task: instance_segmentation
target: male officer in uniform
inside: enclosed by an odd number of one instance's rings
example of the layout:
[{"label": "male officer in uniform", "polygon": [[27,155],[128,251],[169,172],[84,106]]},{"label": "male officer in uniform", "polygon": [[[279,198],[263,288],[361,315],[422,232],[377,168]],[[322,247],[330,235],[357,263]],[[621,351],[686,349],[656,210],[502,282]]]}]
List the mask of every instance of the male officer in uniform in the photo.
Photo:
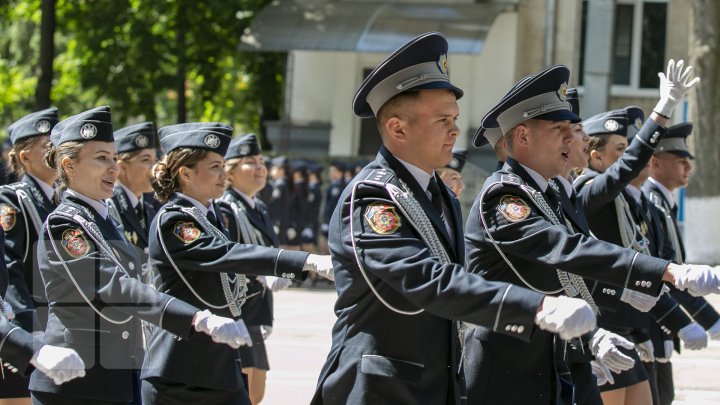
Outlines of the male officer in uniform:
[{"label": "male officer in uniform", "polygon": [[452,152],[452,160],[444,167],[437,171],[441,179],[451,190],[459,199],[465,189],[465,185],[462,179],[462,171],[467,160],[468,152],[466,149],[454,149]]},{"label": "male officer in uniform", "polygon": [[[690,160],[694,158],[690,152],[686,139],[692,133],[692,123],[682,123],[668,128],[668,132],[658,146],[650,162],[650,178],[642,187],[647,198],[661,213],[660,223],[661,231],[669,240],[674,250],[674,257],[668,258],[676,263],[685,263],[685,253],[681,230],[677,219],[678,206],[673,195],[675,190],[688,184],[691,169]],[[680,350],[678,336],[683,340],[687,349],[698,349],[707,346],[707,336],[702,329],[706,329],[712,339],[720,339],[720,322],[717,311],[702,297],[693,297],[681,291],[672,290],[671,294],[697,322],[689,323],[678,331],[666,327],[664,354],[656,357],[658,392],[661,404],[670,404],[674,397],[674,388],[671,358],[673,348]]]},{"label": "male officer in uniform", "polygon": [[330,223],[330,250],[333,258],[338,299],[335,308],[338,319],[334,327],[332,348],[320,376],[313,404],[460,404],[463,388],[459,341],[456,319],[486,326],[511,339],[528,340],[536,333],[534,325],[557,331],[566,336],[576,336],[595,327],[585,302],[565,297],[554,298],[504,283],[489,283],[480,277],[464,270],[461,219],[458,201],[440,181],[434,171],[450,162],[452,147],[460,131],[454,122],[459,114],[456,99],[464,93],[448,81],[447,42],[440,33],[426,33],[410,41],[383,61],[362,83],[353,101],[354,114],[361,117],[377,117],[383,144],[377,157],[357,175],[343,193]]},{"label": "male officer in uniform", "polygon": [[[487,180],[470,213],[466,228],[466,266],[490,279],[509,282],[549,294],[565,293],[570,296],[580,296],[593,305],[591,295],[582,279],[568,272],[657,296],[661,292],[661,281],[669,281],[696,294],[705,294],[718,291],[719,276],[708,266],[678,266],[570,231],[561,213],[557,195],[548,185],[548,180],[561,174],[566,163],[573,138],[569,123],[579,121],[579,117],[571,112],[565,94],[569,72],[565,66],[556,65],[517,84],[482,120],[482,128],[500,128],[504,134],[509,157],[502,169]],[[553,403],[572,400],[561,387],[557,374],[563,364],[554,335],[544,332],[536,333],[529,343],[505,338],[493,330],[480,327],[474,331],[474,340],[466,338],[467,357],[477,361],[466,367],[469,391],[468,401],[474,403]],[[510,389],[508,381],[525,381],[523,390]]]}]

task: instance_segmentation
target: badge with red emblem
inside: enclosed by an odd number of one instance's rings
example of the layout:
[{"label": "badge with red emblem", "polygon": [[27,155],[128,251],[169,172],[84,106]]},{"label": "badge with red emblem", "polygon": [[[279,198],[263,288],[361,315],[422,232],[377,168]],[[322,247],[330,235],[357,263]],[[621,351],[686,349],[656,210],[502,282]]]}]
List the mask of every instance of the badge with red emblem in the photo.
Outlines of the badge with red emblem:
[{"label": "badge with red emblem", "polygon": [[397,213],[396,208],[392,205],[380,203],[373,203],[368,206],[364,216],[370,226],[376,233],[385,235],[394,233],[401,227],[401,219]]},{"label": "badge with red emblem", "polygon": [[175,226],[173,231],[175,236],[183,242],[187,244],[192,242],[199,238],[201,231],[197,228],[193,222],[178,222]]},{"label": "badge with red emblem", "polygon": [[78,258],[87,254],[90,249],[89,243],[82,230],[75,228],[77,229],[68,229],[63,232],[61,239],[61,244],[66,252],[73,258]]},{"label": "badge with red emblem", "polygon": [[15,226],[16,220],[16,212],[15,208],[7,204],[3,204],[0,208],[0,225],[5,232],[10,231]]},{"label": "badge with red emblem", "polygon": [[498,209],[503,216],[510,222],[518,222],[528,217],[530,213],[530,208],[524,200],[516,196],[507,195],[502,197],[498,206]]}]

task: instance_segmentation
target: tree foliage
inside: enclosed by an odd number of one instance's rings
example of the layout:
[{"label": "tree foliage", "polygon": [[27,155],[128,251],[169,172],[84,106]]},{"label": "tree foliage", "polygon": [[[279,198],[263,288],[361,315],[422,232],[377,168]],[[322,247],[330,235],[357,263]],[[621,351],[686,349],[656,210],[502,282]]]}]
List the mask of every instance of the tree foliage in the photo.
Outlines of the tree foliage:
[{"label": "tree foliage", "polygon": [[[238,39],[255,14],[266,4],[268,0],[225,0],[221,1],[169,0],[56,0],[56,19],[54,75],[51,97],[52,104],[58,106],[61,116],[67,116],[97,105],[111,105],[115,127],[119,127],[133,121],[150,120],[162,125],[188,120],[217,120],[232,123],[238,132],[247,131],[260,132],[261,117],[277,117],[282,104],[283,79],[285,54],[242,53],[237,50]],[[10,0],[0,4],[0,110],[5,125],[33,109],[39,59],[40,11],[41,0]],[[186,112],[181,111],[183,95]]]}]

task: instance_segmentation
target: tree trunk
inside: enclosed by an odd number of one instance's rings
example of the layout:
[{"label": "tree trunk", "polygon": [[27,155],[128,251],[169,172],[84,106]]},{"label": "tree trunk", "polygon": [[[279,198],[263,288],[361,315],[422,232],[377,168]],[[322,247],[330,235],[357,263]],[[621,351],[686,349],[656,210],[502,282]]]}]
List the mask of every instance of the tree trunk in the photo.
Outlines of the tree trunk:
[{"label": "tree trunk", "polygon": [[38,70],[37,74],[38,79],[35,96],[35,106],[37,110],[48,108],[51,104],[51,95],[53,75],[54,45],[54,36],[56,24],[55,7],[56,0],[42,0],[41,9],[40,44],[40,50]]},{"label": "tree trunk", "polygon": [[175,30],[176,50],[178,58],[178,63],[176,76],[177,102],[177,123],[183,123],[187,121],[186,78],[185,37],[185,12],[186,8],[183,4],[179,4],[177,9]]},{"label": "tree trunk", "polygon": [[715,214],[720,206],[720,183],[716,174],[720,171],[720,67],[718,63],[720,56],[718,46],[720,42],[720,3],[714,0],[694,0],[692,13],[693,21],[689,54],[690,63],[702,80],[695,90],[690,93],[690,103],[689,120],[694,126],[692,140],[694,144],[694,173],[692,174],[685,206],[685,238],[689,261],[715,264],[720,263],[720,251],[715,243],[720,239],[720,217]]}]

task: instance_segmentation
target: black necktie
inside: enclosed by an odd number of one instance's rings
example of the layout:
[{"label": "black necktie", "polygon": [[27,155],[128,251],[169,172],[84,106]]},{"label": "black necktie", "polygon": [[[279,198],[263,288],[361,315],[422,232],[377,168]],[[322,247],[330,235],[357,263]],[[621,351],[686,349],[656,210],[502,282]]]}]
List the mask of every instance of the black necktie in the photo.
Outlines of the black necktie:
[{"label": "black necktie", "polygon": [[142,201],[139,201],[137,205],[135,207],[135,212],[139,221],[140,226],[143,231],[146,231],[146,223],[144,213],[143,205]]},{"label": "black necktie", "polygon": [[560,222],[562,223],[566,222],[563,214],[561,205],[560,200],[558,196],[553,187],[549,185],[545,193],[546,200],[549,205],[554,212]]},{"label": "black necktie", "polygon": [[428,190],[431,195],[431,201],[433,205],[444,221],[444,214],[442,196],[441,191],[437,182],[433,176],[429,181]]},{"label": "black necktie", "polygon": [[675,203],[671,209],[672,216],[675,221],[679,220],[678,219],[678,205],[676,204]]},{"label": "black necktie", "polygon": [[217,225],[216,218],[215,214],[210,210],[208,210],[206,216],[208,220],[213,226],[218,227]]}]

